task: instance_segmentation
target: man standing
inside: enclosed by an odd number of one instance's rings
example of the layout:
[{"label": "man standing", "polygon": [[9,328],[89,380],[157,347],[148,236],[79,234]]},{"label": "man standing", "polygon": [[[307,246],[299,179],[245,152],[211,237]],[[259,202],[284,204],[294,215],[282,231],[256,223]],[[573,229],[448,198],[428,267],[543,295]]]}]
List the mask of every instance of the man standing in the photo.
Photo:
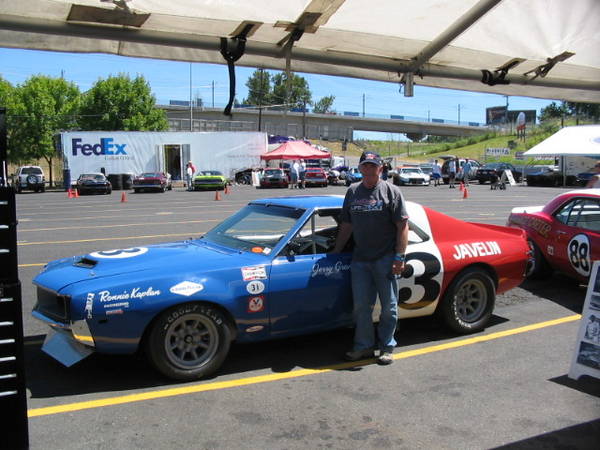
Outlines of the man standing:
[{"label": "man standing", "polygon": [[298,161],[296,159],[292,165],[290,172],[290,189],[297,188],[298,188],[298,184],[300,171],[300,165]]},{"label": "man standing", "polygon": [[466,158],[462,169],[463,171],[463,179],[464,185],[469,185],[469,178],[472,167],[470,162],[468,158]]},{"label": "man standing", "polygon": [[345,353],[345,359],[352,361],[373,357],[376,342],[372,320],[372,312],[378,294],[381,304],[381,313],[377,330],[379,353],[378,362],[385,365],[393,363],[392,353],[396,343],[394,337],[397,321],[397,299],[398,285],[396,276],[401,274],[405,266],[405,252],[408,241],[408,219],[402,194],[397,186],[380,180],[383,164],[379,155],[366,151],[361,157],[359,169],[363,177],[361,182],[352,184],[347,190],[341,215],[340,226],[333,253],[341,252],[352,234],[355,242],[351,266],[352,287],[354,304],[355,331],[353,350]]},{"label": "man standing", "polygon": [[193,180],[193,176],[196,171],[196,169],[192,162],[193,161],[189,161],[186,168],[186,178],[187,188],[188,192],[193,190],[193,184],[192,186]]},{"label": "man standing", "polygon": [[434,182],[434,186],[438,186],[440,185],[441,173],[441,168],[439,164],[438,165],[438,160],[436,159],[433,164],[432,167],[432,175]]},{"label": "man standing", "polygon": [[453,157],[448,163],[448,172],[449,184],[449,188],[455,188],[455,184],[454,186],[456,175],[457,165],[457,161]]}]

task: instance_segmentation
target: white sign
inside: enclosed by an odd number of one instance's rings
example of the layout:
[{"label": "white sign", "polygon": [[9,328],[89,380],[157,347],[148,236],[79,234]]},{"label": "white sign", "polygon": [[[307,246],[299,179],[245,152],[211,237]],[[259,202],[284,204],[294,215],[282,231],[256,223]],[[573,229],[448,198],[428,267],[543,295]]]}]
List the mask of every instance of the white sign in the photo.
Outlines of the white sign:
[{"label": "white sign", "polygon": [[508,148],[486,148],[485,153],[486,156],[501,156],[510,155],[510,149]]},{"label": "white sign", "polygon": [[508,181],[511,186],[516,186],[516,182],[510,169],[505,169],[502,174],[500,178],[500,182],[503,182]]},{"label": "white sign", "polygon": [[589,375],[600,379],[600,261],[595,261],[593,267],[592,272],[580,321],[580,325],[576,344],[571,363],[571,366],[568,374],[569,378],[577,379],[583,375]]}]

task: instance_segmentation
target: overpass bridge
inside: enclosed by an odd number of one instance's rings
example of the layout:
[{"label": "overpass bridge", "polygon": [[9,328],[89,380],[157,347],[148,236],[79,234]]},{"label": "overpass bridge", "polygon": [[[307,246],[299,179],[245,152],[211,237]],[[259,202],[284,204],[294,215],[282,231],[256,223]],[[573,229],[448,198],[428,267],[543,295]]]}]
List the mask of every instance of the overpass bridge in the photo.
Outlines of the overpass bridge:
[{"label": "overpass bridge", "polygon": [[[459,124],[453,121],[432,118],[430,121],[406,120],[411,118],[395,115],[384,117],[361,116],[359,113],[347,112],[340,114],[320,114],[291,111],[284,112],[266,109],[234,108],[230,119],[223,115],[221,108],[193,107],[191,113],[189,106],[171,105],[159,105],[158,107],[166,111],[171,131],[254,131],[261,130],[269,134],[299,137],[303,136],[309,139],[336,140],[353,140],[353,131],[373,131],[389,133],[421,133],[425,135],[456,136],[469,136],[483,133],[488,130],[484,125],[472,122]],[[190,115],[192,115],[192,123],[190,128]]]}]

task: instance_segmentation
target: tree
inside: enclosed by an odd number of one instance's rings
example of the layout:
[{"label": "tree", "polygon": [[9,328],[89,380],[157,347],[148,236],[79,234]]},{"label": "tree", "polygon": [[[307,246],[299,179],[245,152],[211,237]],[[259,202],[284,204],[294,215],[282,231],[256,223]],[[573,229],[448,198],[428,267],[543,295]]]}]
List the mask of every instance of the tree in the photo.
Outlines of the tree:
[{"label": "tree", "polygon": [[327,96],[321,98],[321,99],[314,103],[313,108],[313,112],[316,113],[325,114],[333,112],[332,110],[332,106],[336,96],[331,95]]},{"label": "tree", "polygon": [[262,69],[256,69],[248,79],[245,84],[248,89],[248,97],[241,102],[246,105],[268,105],[272,104],[271,101],[272,94],[271,89],[271,75]]},{"label": "tree", "polygon": [[56,153],[54,145],[54,136],[58,131],[71,128],[76,125],[80,98],[80,91],[76,85],[61,78],[53,78],[41,75],[31,76],[23,85],[16,87],[14,95],[13,113],[16,119],[12,121],[9,148],[10,152],[9,159],[15,162],[28,161],[34,159],[44,158],[49,165],[49,178],[51,184],[53,180],[52,163]]},{"label": "tree", "polygon": [[98,80],[92,88],[84,94],[81,109],[80,127],[84,130],[137,131],[163,131],[169,129],[165,111],[156,108],[156,101],[151,92],[149,85],[143,76],[139,75],[133,80],[126,74],[118,75]]},{"label": "tree", "polygon": [[592,103],[583,103],[567,102],[563,104],[571,116],[576,116],[578,120],[578,118],[582,116],[590,118],[597,120],[600,115],[600,104]]},{"label": "tree", "polygon": [[12,85],[1,76],[0,77],[0,107],[8,108],[12,104],[12,100],[14,89]]},{"label": "tree", "polygon": [[308,104],[312,103],[312,95],[307,82],[305,78],[291,73],[289,94],[288,95],[287,82],[288,78],[285,72],[276,74],[272,77],[273,85],[271,104],[276,104],[280,105],[285,104],[291,108],[301,108]]},{"label": "tree", "polygon": [[553,119],[557,118],[561,118],[565,116],[569,115],[565,102],[558,104],[556,102],[552,102],[551,104],[546,107],[541,109],[540,114],[540,121],[542,122]]}]

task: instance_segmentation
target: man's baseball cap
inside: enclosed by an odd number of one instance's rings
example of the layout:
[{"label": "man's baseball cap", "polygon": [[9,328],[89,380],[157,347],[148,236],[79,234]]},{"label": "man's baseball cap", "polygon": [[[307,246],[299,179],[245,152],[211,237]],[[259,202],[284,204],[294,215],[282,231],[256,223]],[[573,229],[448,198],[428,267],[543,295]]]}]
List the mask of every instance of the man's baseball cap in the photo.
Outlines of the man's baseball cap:
[{"label": "man's baseball cap", "polygon": [[381,158],[377,153],[371,152],[364,152],[361,156],[359,161],[359,165],[362,165],[364,163],[370,163],[374,164],[378,166],[382,166],[383,162]]}]

